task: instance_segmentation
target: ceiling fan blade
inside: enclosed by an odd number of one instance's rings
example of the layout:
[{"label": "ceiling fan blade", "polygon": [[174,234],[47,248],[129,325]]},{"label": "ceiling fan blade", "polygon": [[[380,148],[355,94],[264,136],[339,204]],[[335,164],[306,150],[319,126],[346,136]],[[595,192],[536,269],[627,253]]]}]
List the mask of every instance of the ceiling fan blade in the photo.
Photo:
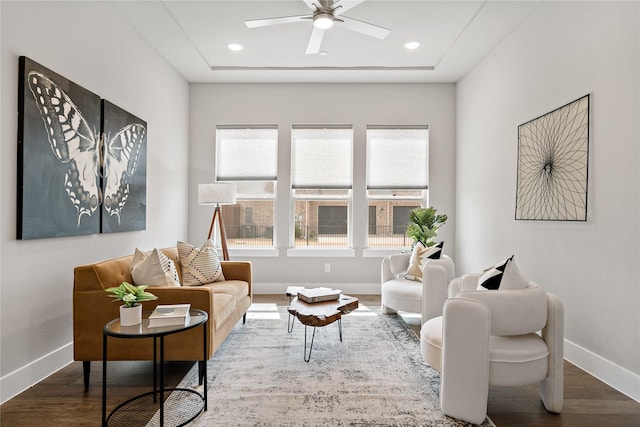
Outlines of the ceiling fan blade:
[{"label": "ceiling fan blade", "polygon": [[296,16],[282,17],[262,19],[250,20],[243,21],[248,28],[255,28],[267,26],[283,24],[299,22],[306,20],[312,19],[312,15],[298,15]]},{"label": "ceiling fan blade", "polygon": [[305,53],[308,54],[315,54],[319,53],[321,44],[325,31],[326,30],[314,27]]},{"label": "ceiling fan blade", "polygon": [[343,22],[340,23],[341,26],[347,29],[357,32],[380,39],[384,39],[390,34],[391,30],[375,25],[354,19],[343,16],[339,17]]},{"label": "ceiling fan blade", "polygon": [[352,8],[364,2],[366,0],[338,0],[333,3],[333,7],[335,8],[334,16],[338,16]]},{"label": "ceiling fan blade", "polygon": [[322,6],[318,0],[303,0],[306,5],[313,11],[319,10]]}]

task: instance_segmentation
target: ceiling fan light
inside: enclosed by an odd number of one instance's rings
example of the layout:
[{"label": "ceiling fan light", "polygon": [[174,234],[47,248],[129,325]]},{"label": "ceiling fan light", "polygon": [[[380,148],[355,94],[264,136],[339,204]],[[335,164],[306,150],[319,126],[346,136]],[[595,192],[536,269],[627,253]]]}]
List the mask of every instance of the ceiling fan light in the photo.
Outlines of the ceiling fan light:
[{"label": "ceiling fan light", "polygon": [[322,29],[328,29],[332,27],[333,25],[333,16],[328,13],[322,12],[314,15],[313,21],[313,25],[317,28]]}]

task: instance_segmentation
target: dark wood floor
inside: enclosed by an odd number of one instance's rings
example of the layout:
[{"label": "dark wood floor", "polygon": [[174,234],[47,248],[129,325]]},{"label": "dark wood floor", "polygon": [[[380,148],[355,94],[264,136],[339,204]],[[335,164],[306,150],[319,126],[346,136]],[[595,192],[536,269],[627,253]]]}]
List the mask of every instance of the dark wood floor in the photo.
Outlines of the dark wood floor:
[{"label": "dark wood floor", "polygon": [[[498,427],[512,426],[525,427],[533,426],[592,427],[640,427],[640,404],[620,393],[571,364],[565,361],[565,394],[563,414],[550,414],[545,411],[538,397],[537,386],[515,387],[491,387],[489,396],[488,415]],[[0,426],[7,427],[36,426],[99,426],[101,415],[101,363],[93,363],[91,385],[88,391],[84,390],[82,376],[82,363],[74,362],[4,404],[0,408]],[[149,390],[149,381],[152,371],[152,362],[111,362],[109,366],[109,375],[107,379],[109,386],[107,407],[110,411],[117,404],[131,397]],[[169,386],[175,386],[193,364],[173,362],[168,365],[167,373]],[[255,295],[254,302],[286,304],[288,300],[284,295]],[[379,295],[358,295],[362,304],[374,306],[380,303]],[[420,327],[416,317],[406,315],[405,319],[416,333]]]}]

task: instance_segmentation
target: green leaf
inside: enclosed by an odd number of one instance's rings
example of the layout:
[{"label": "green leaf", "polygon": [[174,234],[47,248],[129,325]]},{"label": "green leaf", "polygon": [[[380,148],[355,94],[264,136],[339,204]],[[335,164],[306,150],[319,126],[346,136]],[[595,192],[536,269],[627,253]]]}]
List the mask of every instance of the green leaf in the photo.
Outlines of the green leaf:
[{"label": "green leaf", "polygon": [[427,246],[432,246],[436,243],[432,240],[437,236],[437,231],[441,226],[445,224],[448,218],[446,214],[436,214],[437,210],[432,207],[427,208],[420,208],[410,211],[408,216],[411,222],[407,227],[406,234],[414,240],[414,244],[420,242]]},{"label": "green leaf", "polygon": [[[127,282],[123,282],[117,287],[111,287],[104,290],[107,292],[112,293],[111,297],[116,301],[124,301],[128,306],[132,306],[139,302],[154,300],[158,298],[153,294],[144,290],[149,286],[146,285],[135,286]],[[132,295],[136,298],[132,301],[125,301],[125,296]]]}]

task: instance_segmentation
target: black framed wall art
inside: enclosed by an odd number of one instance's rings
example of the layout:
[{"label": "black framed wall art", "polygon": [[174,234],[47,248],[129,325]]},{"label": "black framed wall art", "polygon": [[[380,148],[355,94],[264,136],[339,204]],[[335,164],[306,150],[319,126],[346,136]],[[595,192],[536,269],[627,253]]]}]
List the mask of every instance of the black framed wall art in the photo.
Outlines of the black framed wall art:
[{"label": "black framed wall art", "polygon": [[574,101],[519,126],[518,133],[517,186],[515,220],[587,221],[587,215],[590,95],[586,95]]}]

